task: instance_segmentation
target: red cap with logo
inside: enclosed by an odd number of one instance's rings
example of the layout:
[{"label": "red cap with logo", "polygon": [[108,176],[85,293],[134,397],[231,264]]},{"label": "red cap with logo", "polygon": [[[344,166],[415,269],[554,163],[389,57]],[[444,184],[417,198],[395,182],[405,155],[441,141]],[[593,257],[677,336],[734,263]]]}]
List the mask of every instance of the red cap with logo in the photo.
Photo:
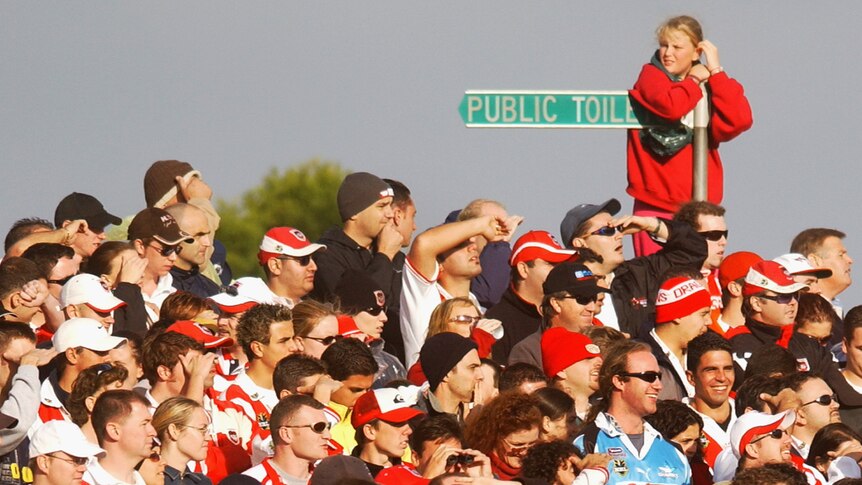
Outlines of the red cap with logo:
[{"label": "red cap with logo", "polygon": [[725,289],[729,283],[745,277],[752,265],[764,259],[752,252],[740,251],[731,254],[725,257],[719,267],[719,282],[721,289]]},{"label": "red cap with logo", "polygon": [[259,249],[258,258],[261,265],[264,265],[270,258],[276,258],[281,255],[296,257],[301,257],[309,255],[321,249],[326,249],[325,245],[311,243],[307,238],[300,230],[290,227],[275,227],[266,232],[260,245]]},{"label": "red cap with logo", "polygon": [[510,266],[515,266],[520,262],[526,262],[541,259],[550,263],[560,263],[566,261],[575,261],[578,257],[577,251],[564,249],[557,241],[552,234],[546,231],[534,230],[523,235],[515,242],[510,259]]},{"label": "red cap with logo", "polygon": [[706,288],[699,282],[687,277],[675,277],[664,282],[659,289],[656,300],[656,315],[655,320],[657,324],[670,322],[674,320],[691,314],[704,307],[711,308],[711,297]]},{"label": "red cap with logo", "polygon": [[[401,389],[383,388],[368,391],[358,398],[352,410],[351,423],[354,428],[358,428],[376,419],[389,423],[399,424],[404,423],[417,416],[424,414],[420,411],[411,407],[417,404],[418,393],[405,392]],[[411,389],[411,387],[406,387],[402,389]]]},{"label": "red cap with logo", "polygon": [[782,294],[789,294],[808,287],[807,285],[800,283],[796,283],[790,276],[785,268],[775,261],[766,260],[757,263],[752,266],[745,278],[745,282],[742,293],[746,296],[753,295],[767,290]]},{"label": "red cap with logo", "polygon": [[600,348],[594,344],[590,338],[585,335],[567,330],[561,327],[553,327],[544,332],[541,339],[542,364],[545,375],[552,379],[559,372],[580,361],[600,356]]}]

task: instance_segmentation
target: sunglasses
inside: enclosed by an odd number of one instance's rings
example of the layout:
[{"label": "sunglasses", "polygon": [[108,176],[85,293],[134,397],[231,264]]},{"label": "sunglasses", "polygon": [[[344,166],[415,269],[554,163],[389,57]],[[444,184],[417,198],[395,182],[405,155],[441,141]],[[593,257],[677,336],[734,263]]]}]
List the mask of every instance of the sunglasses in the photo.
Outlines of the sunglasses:
[{"label": "sunglasses", "polygon": [[75,276],[74,274],[66,277],[62,279],[54,280],[56,279],[48,279],[47,282],[49,284],[55,284],[60,286],[64,286],[66,283]]},{"label": "sunglasses", "polygon": [[309,265],[312,259],[312,255],[301,256],[303,257],[283,256],[277,259],[284,260],[292,260],[297,262],[300,266],[305,267]]},{"label": "sunglasses", "polygon": [[305,338],[316,341],[326,346],[328,346],[341,339],[342,335],[337,334],[325,337],[315,337],[307,336],[303,338]]},{"label": "sunglasses", "polygon": [[717,242],[723,238],[727,239],[729,232],[728,230],[713,230],[709,231],[701,231],[697,232],[709,241]]},{"label": "sunglasses", "polygon": [[318,434],[322,434],[326,430],[331,429],[331,424],[327,421],[322,421],[311,424],[301,425],[283,425],[278,428],[310,428],[314,432]]},{"label": "sunglasses", "polygon": [[66,462],[71,463],[76,466],[86,466],[89,462],[89,458],[85,457],[76,457],[72,456],[71,458],[66,458],[51,454],[49,454],[50,457],[61,460]]},{"label": "sunglasses", "polygon": [[475,325],[483,318],[480,316],[459,315],[449,319],[450,322]]},{"label": "sunglasses", "polygon": [[598,295],[588,296],[581,296],[568,295],[561,297],[564,299],[573,299],[580,305],[585,306],[598,301]]},{"label": "sunglasses", "polygon": [[368,313],[372,316],[378,316],[380,313],[385,312],[386,308],[385,306],[373,306],[375,307],[366,308],[364,311]]},{"label": "sunglasses", "polygon": [[749,443],[753,444],[764,439],[768,437],[775,439],[781,439],[787,431],[783,429],[777,429],[779,428],[773,430],[769,433],[753,440]]},{"label": "sunglasses", "polygon": [[796,292],[788,294],[768,295],[763,294],[757,297],[769,300],[774,301],[779,304],[788,304],[794,299],[798,301],[799,292]]},{"label": "sunglasses", "polygon": [[162,247],[158,247],[150,244],[150,247],[157,251],[161,256],[165,257],[169,257],[174,254],[179,255],[182,248],[178,245],[171,246],[167,245],[163,245]]},{"label": "sunglasses", "polygon": [[632,373],[626,372],[617,374],[618,376],[623,377],[636,378],[648,383],[653,383],[661,379],[663,373],[659,371],[647,371],[645,372],[636,373]]},{"label": "sunglasses", "polygon": [[144,463],[144,461],[149,461],[153,463],[158,463],[161,459],[159,452],[155,451],[153,451],[148,457],[140,462],[135,466],[135,470],[138,471],[140,470]]},{"label": "sunglasses", "polygon": [[609,237],[616,235],[618,232],[620,233],[624,232],[622,226],[604,226],[590,233],[590,235],[595,235]]},{"label": "sunglasses", "polygon": [[809,402],[804,403],[800,406],[805,406],[816,403],[825,406],[830,406],[833,402],[838,403],[836,395],[823,395],[818,398]]}]

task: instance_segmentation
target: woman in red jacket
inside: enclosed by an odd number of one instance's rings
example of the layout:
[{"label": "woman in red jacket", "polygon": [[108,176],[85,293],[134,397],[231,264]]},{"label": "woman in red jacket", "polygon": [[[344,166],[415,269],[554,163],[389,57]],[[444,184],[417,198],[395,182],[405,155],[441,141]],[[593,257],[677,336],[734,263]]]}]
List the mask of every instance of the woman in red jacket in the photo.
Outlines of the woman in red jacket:
[{"label": "woman in red jacket", "polygon": [[[735,137],[752,126],[752,113],[741,84],[728,76],[721,64],[717,47],[708,40],[704,40],[701,27],[697,20],[688,16],[678,16],[670,19],[657,29],[659,47],[648,64],[644,65],[633,89],[629,91],[634,104],[667,122],[666,126],[628,130],[627,154],[628,192],[634,199],[634,215],[668,217],[692,197],[693,135],[692,125],[694,108],[703,95],[699,85],[706,85],[710,111],[707,170],[708,175],[707,200],[717,204],[721,202],[723,194],[723,169],[717,145]],[[634,236],[635,254],[641,255],[654,253],[660,248],[643,232]],[[706,63],[699,62],[702,54]]]}]

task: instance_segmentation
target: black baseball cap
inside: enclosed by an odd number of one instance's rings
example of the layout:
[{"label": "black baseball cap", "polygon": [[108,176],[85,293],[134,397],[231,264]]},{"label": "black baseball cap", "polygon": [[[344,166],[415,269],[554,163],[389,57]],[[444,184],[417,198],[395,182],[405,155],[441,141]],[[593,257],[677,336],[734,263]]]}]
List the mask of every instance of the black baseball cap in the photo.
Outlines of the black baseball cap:
[{"label": "black baseball cap", "polygon": [[70,221],[80,219],[84,219],[90,228],[97,229],[102,229],[111,224],[118,225],[122,222],[121,218],[107,212],[100,201],[91,195],[74,192],[62,199],[55,210],[54,222],[56,227],[61,227],[64,221]]},{"label": "black baseball cap", "polygon": [[549,273],[543,285],[543,290],[545,295],[564,291],[575,297],[581,296],[590,297],[602,292],[610,293],[609,290],[598,285],[596,277],[589,268],[582,264],[576,263],[561,263],[552,269]]}]

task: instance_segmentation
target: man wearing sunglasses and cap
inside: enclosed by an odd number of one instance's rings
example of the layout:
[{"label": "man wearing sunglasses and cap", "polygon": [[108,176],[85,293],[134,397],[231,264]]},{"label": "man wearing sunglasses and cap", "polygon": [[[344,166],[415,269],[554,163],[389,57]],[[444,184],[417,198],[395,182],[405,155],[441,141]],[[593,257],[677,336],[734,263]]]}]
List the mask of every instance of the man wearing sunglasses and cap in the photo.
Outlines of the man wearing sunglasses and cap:
[{"label": "man wearing sunglasses and cap", "polygon": [[388,388],[372,390],[365,393],[355,403],[351,417],[351,423],[357,431],[357,445],[352,454],[363,460],[374,478],[385,468],[400,465],[402,456],[409,456],[409,438],[412,432],[409,422],[424,413],[413,407],[417,404],[419,388],[411,386],[396,389]]},{"label": "man wearing sunglasses and cap", "polygon": [[549,272],[543,284],[544,295],[541,307],[543,318],[543,328],[520,341],[511,351],[508,364],[524,362],[543,369],[543,361],[541,345],[542,333],[549,328],[561,327],[573,332],[579,333],[594,324],[594,317],[597,311],[597,301],[599,293],[610,293],[607,289],[598,285],[596,276],[583,264],[566,262],[559,264]]},{"label": "man wearing sunglasses and cap", "polygon": [[83,475],[90,460],[100,456],[104,456],[105,451],[88,441],[78,426],[73,423],[64,421],[54,421],[44,425],[32,435],[29,446],[29,454],[31,462],[32,480],[33,485],[77,485],[81,483]]},{"label": "man wearing sunglasses and cap", "polygon": [[174,217],[164,210],[151,207],[139,212],[133,219],[128,228],[128,239],[134,246],[139,256],[148,260],[141,284],[142,295],[146,303],[146,307],[149,319],[153,322],[157,321],[161,305],[170,294],[176,291],[172,284],[173,280],[170,271],[177,259],[177,253],[181,251],[180,242],[193,242],[193,238],[181,230]]},{"label": "man wearing sunglasses and cap", "polygon": [[[637,337],[643,323],[648,320],[654,310],[655,297],[666,272],[672,268],[680,266],[700,268],[708,254],[707,243],[688,224],[654,217],[626,216],[615,217],[622,207],[617,199],[611,199],[601,204],[581,204],[568,211],[560,225],[562,243],[570,249],[587,248],[603,258],[601,266],[596,272],[605,276],[612,294],[610,305],[606,303],[603,308],[602,321],[604,325],[619,329],[633,337]],[[625,260],[623,253],[623,236],[637,233],[647,231],[655,241],[663,245],[663,249],[652,255]]]},{"label": "man wearing sunglasses and cap", "polygon": [[325,251],[327,247],[321,244],[311,243],[303,233],[297,229],[290,227],[275,227],[267,231],[260,244],[258,255],[258,259],[263,269],[267,286],[276,300],[283,303],[291,308],[309,294],[314,288],[315,275],[318,269],[317,264],[313,258],[321,251]]},{"label": "man wearing sunglasses and cap", "polygon": [[330,433],[330,425],[324,413],[324,405],[309,396],[299,394],[285,397],[273,408],[271,418],[272,441],[274,446],[274,454],[243,473],[266,485],[293,484],[307,484],[311,475],[311,469],[314,463],[328,456]]},{"label": "man wearing sunglasses and cap", "polygon": [[[56,208],[54,220],[56,228],[75,228],[76,232],[67,234],[69,238],[61,243],[71,246],[81,258],[88,258],[99,246],[105,239],[105,227],[109,225],[118,225],[123,221],[118,217],[107,212],[101,203],[94,196],[75,192],[62,199]],[[79,224],[77,220],[84,220],[87,224]]]},{"label": "man wearing sunglasses and cap", "polygon": [[642,418],[656,412],[658,396],[662,389],[662,372],[648,344],[627,339],[616,342],[605,353],[605,358],[599,373],[599,394],[602,399],[594,404],[601,410],[594,421],[583,428],[580,436],[575,439],[574,445],[585,454],[596,453],[605,453],[611,456],[607,469],[609,485],[634,483],[673,484],[691,484],[691,470],[686,456]]}]

